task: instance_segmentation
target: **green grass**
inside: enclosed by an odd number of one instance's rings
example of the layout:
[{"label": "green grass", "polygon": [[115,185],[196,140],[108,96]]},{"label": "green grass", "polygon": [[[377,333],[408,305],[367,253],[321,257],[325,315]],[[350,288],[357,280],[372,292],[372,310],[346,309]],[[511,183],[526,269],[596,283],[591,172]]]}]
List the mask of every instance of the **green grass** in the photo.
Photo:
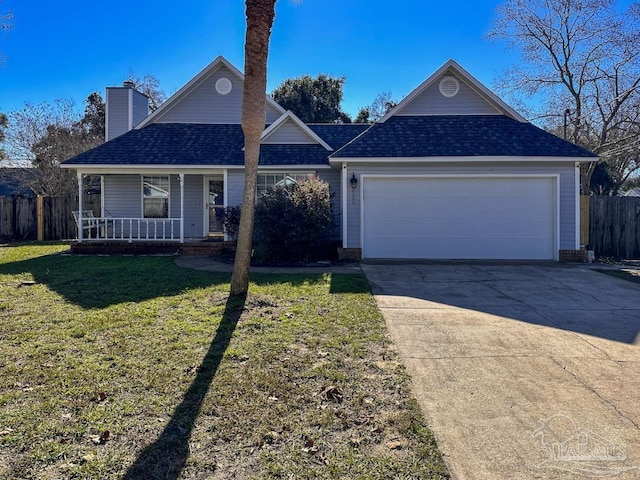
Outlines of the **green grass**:
[{"label": "green grass", "polygon": [[112,479],[290,478],[331,479],[448,478],[433,436],[409,394],[410,380],[396,357],[364,277],[357,275],[253,275],[248,298],[228,300],[229,275],[179,269],[170,257],[82,257],[65,255],[69,247],[56,244],[25,244],[0,248],[0,479]]}]

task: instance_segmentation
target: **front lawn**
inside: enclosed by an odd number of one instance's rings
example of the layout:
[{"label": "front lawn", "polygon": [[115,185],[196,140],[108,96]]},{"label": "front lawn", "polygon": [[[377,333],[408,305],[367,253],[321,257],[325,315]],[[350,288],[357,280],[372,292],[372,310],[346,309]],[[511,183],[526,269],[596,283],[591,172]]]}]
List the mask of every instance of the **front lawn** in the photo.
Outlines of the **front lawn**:
[{"label": "front lawn", "polygon": [[229,275],[179,269],[170,257],[82,257],[65,255],[67,245],[22,245],[0,248],[0,479],[116,479],[242,479],[273,478],[332,479],[448,478],[434,440],[409,392],[409,378],[397,359],[364,277],[357,275],[254,275],[249,297],[231,302],[227,298]]}]

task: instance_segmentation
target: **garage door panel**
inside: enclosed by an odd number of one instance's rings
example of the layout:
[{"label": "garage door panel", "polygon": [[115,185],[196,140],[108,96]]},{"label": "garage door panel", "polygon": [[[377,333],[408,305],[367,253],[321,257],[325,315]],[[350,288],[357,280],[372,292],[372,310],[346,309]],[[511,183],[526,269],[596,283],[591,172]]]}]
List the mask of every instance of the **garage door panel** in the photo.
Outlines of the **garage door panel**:
[{"label": "garage door panel", "polygon": [[365,258],[460,258],[553,259],[555,255],[555,188],[554,177],[469,178],[427,177],[389,178],[365,178],[363,188],[363,254]]},{"label": "garage door panel", "polygon": [[[433,225],[437,225],[437,235],[430,235],[435,238],[444,238],[461,235],[459,224],[461,217],[427,217],[391,216],[389,217],[379,217],[380,222],[384,223],[389,232],[399,232],[403,236],[421,236],[417,227]],[[515,232],[511,236],[519,236],[548,238],[552,234],[552,230],[547,218],[528,218],[514,217],[508,220],[512,223]],[[488,217],[465,218],[467,230],[464,235],[470,238],[494,238],[496,231],[502,228],[505,221],[505,217],[494,218]],[[393,238],[393,234],[389,233],[388,237]],[[503,237],[507,236],[506,232]]]},{"label": "garage door panel", "polygon": [[[527,209],[529,215],[548,216],[548,204],[538,202],[539,197],[534,196],[506,197],[474,197],[456,198],[456,204],[458,208],[454,210],[450,209],[451,203],[451,197],[423,197],[413,196],[376,198],[368,195],[365,198],[367,208],[377,210],[376,215],[384,217],[410,215],[427,217],[440,215],[446,211],[450,216],[467,217],[480,216],[490,218],[496,210],[502,216],[521,217],[523,209]],[[413,209],[406,211],[407,204],[414,206],[420,206],[419,210]]]}]

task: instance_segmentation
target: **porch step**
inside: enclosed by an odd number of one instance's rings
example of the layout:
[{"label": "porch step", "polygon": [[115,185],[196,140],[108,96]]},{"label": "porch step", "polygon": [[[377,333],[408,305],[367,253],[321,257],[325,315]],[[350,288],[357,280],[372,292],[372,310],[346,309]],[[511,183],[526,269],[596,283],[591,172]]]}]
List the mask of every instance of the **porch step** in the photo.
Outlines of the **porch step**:
[{"label": "porch step", "polygon": [[169,254],[184,255],[220,255],[227,251],[235,248],[235,242],[215,241],[186,242],[182,244],[174,242],[106,242],[87,241],[80,243],[75,241],[71,245],[71,252],[77,254],[114,254],[137,255]]}]

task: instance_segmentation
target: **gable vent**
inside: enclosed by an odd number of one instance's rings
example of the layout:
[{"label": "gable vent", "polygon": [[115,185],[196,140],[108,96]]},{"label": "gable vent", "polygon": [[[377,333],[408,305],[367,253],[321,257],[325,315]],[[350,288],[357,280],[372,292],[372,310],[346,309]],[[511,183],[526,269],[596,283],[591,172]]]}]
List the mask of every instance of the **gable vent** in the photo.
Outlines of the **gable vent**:
[{"label": "gable vent", "polygon": [[449,98],[454,97],[459,91],[459,82],[455,77],[451,76],[446,76],[440,81],[439,86],[439,90],[442,95]]},{"label": "gable vent", "polygon": [[226,95],[231,92],[232,88],[232,83],[228,78],[224,77],[222,77],[217,80],[215,84],[215,88],[218,93],[222,95]]}]

